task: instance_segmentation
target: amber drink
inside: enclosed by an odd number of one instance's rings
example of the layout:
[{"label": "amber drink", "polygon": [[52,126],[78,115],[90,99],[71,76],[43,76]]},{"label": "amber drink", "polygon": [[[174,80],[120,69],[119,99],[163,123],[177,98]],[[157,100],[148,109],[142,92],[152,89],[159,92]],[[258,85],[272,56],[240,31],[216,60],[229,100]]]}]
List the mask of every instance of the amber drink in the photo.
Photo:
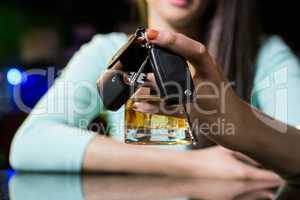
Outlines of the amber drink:
[{"label": "amber drink", "polygon": [[131,144],[154,145],[166,145],[187,144],[191,144],[191,138],[189,132],[189,128],[187,122],[184,118],[173,117],[169,116],[153,114],[149,114],[138,112],[132,109],[134,102],[150,102],[154,104],[160,105],[161,101],[159,97],[155,96],[140,96],[131,98],[126,104],[125,111],[125,142]]}]

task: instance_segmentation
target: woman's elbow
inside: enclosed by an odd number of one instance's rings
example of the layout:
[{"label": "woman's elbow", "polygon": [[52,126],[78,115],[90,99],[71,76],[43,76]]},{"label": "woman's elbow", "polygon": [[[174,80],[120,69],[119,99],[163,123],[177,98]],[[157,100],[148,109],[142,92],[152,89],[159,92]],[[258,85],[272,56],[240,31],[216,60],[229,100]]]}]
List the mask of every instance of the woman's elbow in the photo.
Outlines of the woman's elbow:
[{"label": "woman's elbow", "polygon": [[15,170],[25,170],[26,168],[26,160],[28,159],[28,155],[26,155],[26,153],[24,145],[25,145],[19,135],[16,135],[13,139],[10,149],[9,160],[10,166]]},{"label": "woman's elbow", "polygon": [[41,160],[35,155],[40,154],[43,152],[42,148],[37,148],[38,145],[36,143],[39,141],[35,141],[38,139],[38,134],[35,134],[37,128],[33,128],[29,126],[25,127],[27,128],[21,126],[17,132],[16,133],[13,139],[11,144],[9,158],[9,162],[11,166],[14,170],[23,171],[28,171],[35,170],[36,167]]}]

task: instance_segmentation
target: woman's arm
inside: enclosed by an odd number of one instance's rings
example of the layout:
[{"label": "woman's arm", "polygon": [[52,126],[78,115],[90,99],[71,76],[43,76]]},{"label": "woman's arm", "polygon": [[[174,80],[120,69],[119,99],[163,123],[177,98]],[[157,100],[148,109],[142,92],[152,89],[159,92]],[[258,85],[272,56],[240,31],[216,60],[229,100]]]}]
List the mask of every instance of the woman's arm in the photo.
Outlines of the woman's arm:
[{"label": "woman's arm", "polygon": [[132,173],[155,174],[190,177],[218,178],[221,179],[234,179],[279,180],[279,177],[271,171],[256,168],[252,162],[253,165],[246,164],[246,162],[251,163],[249,160],[237,155],[233,152],[220,147],[213,147],[202,150],[198,150],[185,152],[179,152],[144,146],[142,145],[131,145],[119,143],[114,141],[109,138],[102,136],[96,136],[88,146],[85,155],[83,166],[83,171],[104,172],[125,172]]},{"label": "woman's arm", "polygon": [[[199,132],[206,134],[209,138],[226,147],[239,151],[248,155],[255,159],[265,166],[277,172],[283,176],[287,177],[299,175],[300,171],[300,160],[298,156],[300,152],[300,134],[298,130],[274,119],[270,118],[241,100],[237,96],[224,77],[221,71],[202,44],[191,39],[181,34],[174,33],[163,31],[148,30],[147,34],[149,40],[153,43],[170,49],[180,54],[188,59],[192,64],[196,71],[194,82],[197,96],[195,104],[188,105],[194,109],[190,109],[190,115],[193,125],[201,124],[205,123],[209,126],[220,120],[224,119],[233,126],[233,135],[227,135],[226,131],[219,134],[213,134],[206,128],[202,130],[200,126]],[[215,110],[218,111],[211,114],[204,113],[203,110]],[[207,98],[207,95],[216,95],[216,93],[221,95],[214,98]],[[203,86],[203,83],[210,83],[207,85]],[[197,87],[202,84],[202,87]]]},{"label": "woman's arm", "polygon": [[79,51],[75,54],[54,84],[38,103],[32,111],[29,116],[18,130],[11,144],[10,157],[10,163],[13,168],[19,170],[44,171],[80,171],[86,147],[97,134],[97,133],[87,130],[87,126],[93,119],[105,111],[104,110],[97,91],[96,85],[96,81],[101,73],[105,70],[110,58],[115,52],[127,39],[126,35],[122,34],[109,34],[107,35],[97,35],[92,41],[87,44],[82,46]]},{"label": "woman's arm", "polygon": [[91,171],[122,172],[136,173],[155,174],[175,175],[180,176],[192,176],[192,168],[188,166],[189,161],[185,154],[181,152],[172,151],[157,149],[149,147],[133,145],[129,145],[116,142],[111,139],[104,136],[98,136],[93,139],[87,148],[85,155],[83,166],[83,171]]},{"label": "woman's arm", "polygon": [[299,141],[300,143],[300,131],[295,128],[270,117],[247,104],[247,103],[236,100],[235,105],[236,105],[235,110],[239,110],[229,117],[235,121],[236,128],[236,132],[235,136],[231,138],[224,136],[210,136],[215,140],[224,145],[233,149],[237,149],[261,163],[266,167],[274,170],[286,178],[291,178],[300,175],[300,162],[299,158],[300,148]]}]

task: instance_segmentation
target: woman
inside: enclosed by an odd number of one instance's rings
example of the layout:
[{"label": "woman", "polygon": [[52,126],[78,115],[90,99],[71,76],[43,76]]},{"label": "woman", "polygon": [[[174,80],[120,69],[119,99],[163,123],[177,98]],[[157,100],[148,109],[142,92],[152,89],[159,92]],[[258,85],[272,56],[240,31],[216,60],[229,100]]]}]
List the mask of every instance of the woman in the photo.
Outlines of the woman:
[{"label": "woman", "polygon": [[[70,62],[59,79],[38,104],[31,114],[18,131],[12,143],[10,158],[11,164],[16,170],[62,171],[100,171],[144,173],[157,173],[169,175],[227,178],[248,178],[277,179],[276,175],[266,170],[258,169],[239,160],[242,160],[257,164],[243,155],[217,147],[209,148],[202,150],[182,152],[157,149],[140,146],[127,145],[116,142],[109,138],[100,136],[93,132],[83,130],[91,120],[100,114],[106,119],[111,129],[110,134],[113,138],[122,141],[124,122],[123,108],[115,113],[105,111],[98,96],[95,83],[100,74],[104,72],[110,58],[127,39],[127,35],[120,33],[113,33],[106,35],[98,35],[88,44],[82,47]],[[196,0],[192,1],[184,0],[147,0],[148,27],[180,32],[207,45],[211,53],[224,69],[230,79],[236,81],[236,90],[242,98],[249,99],[252,79],[254,79],[253,86],[259,88],[261,80],[281,66],[282,62],[287,63],[291,69],[288,76],[292,81],[288,83],[291,89],[297,91],[295,87],[300,81],[298,68],[299,64],[296,58],[279,37],[272,37],[260,42],[260,38],[257,30],[252,6],[254,1],[224,0]],[[267,89],[254,96],[256,106],[269,114],[273,111],[268,105],[274,101],[271,97],[273,91]],[[291,91],[289,100],[293,109],[300,93]],[[300,120],[293,112],[288,112],[288,122],[294,125]],[[277,57],[284,54],[284,58],[278,61]],[[256,64],[255,77],[252,72]]]}]

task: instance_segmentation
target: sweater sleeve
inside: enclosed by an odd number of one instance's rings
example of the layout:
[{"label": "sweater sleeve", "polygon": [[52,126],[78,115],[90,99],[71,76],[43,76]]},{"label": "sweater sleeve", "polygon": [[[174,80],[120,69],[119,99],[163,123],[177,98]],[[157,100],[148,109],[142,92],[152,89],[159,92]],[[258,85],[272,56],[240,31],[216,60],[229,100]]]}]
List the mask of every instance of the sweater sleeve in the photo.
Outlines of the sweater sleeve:
[{"label": "sweater sleeve", "polygon": [[109,60],[115,52],[126,40],[126,34],[113,33],[106,35],[97,35],[87,44],[82,46],[80,50],[73,57],[54,84],[34,108],[29,116],[18,130],[12,142],[10,153],[10,163],[13,168],[17,170],[46,171],[80,171],[86,147],[96,133],[87,130],[88,123],[101,113],[105,112],[96,87],[96,81],[99,76],[105,69]]},{"label": "sweater sleeve", "polygon": [[279,120],[294,126],[300,126],[300,108],[299,104],[300,96],[300,64],[297,57],[279,36],[273,36],[266,40],[259,52],[257,60],[256,73],[254,81],[254,88],[252,94],[252,104],[267,114]]}]

